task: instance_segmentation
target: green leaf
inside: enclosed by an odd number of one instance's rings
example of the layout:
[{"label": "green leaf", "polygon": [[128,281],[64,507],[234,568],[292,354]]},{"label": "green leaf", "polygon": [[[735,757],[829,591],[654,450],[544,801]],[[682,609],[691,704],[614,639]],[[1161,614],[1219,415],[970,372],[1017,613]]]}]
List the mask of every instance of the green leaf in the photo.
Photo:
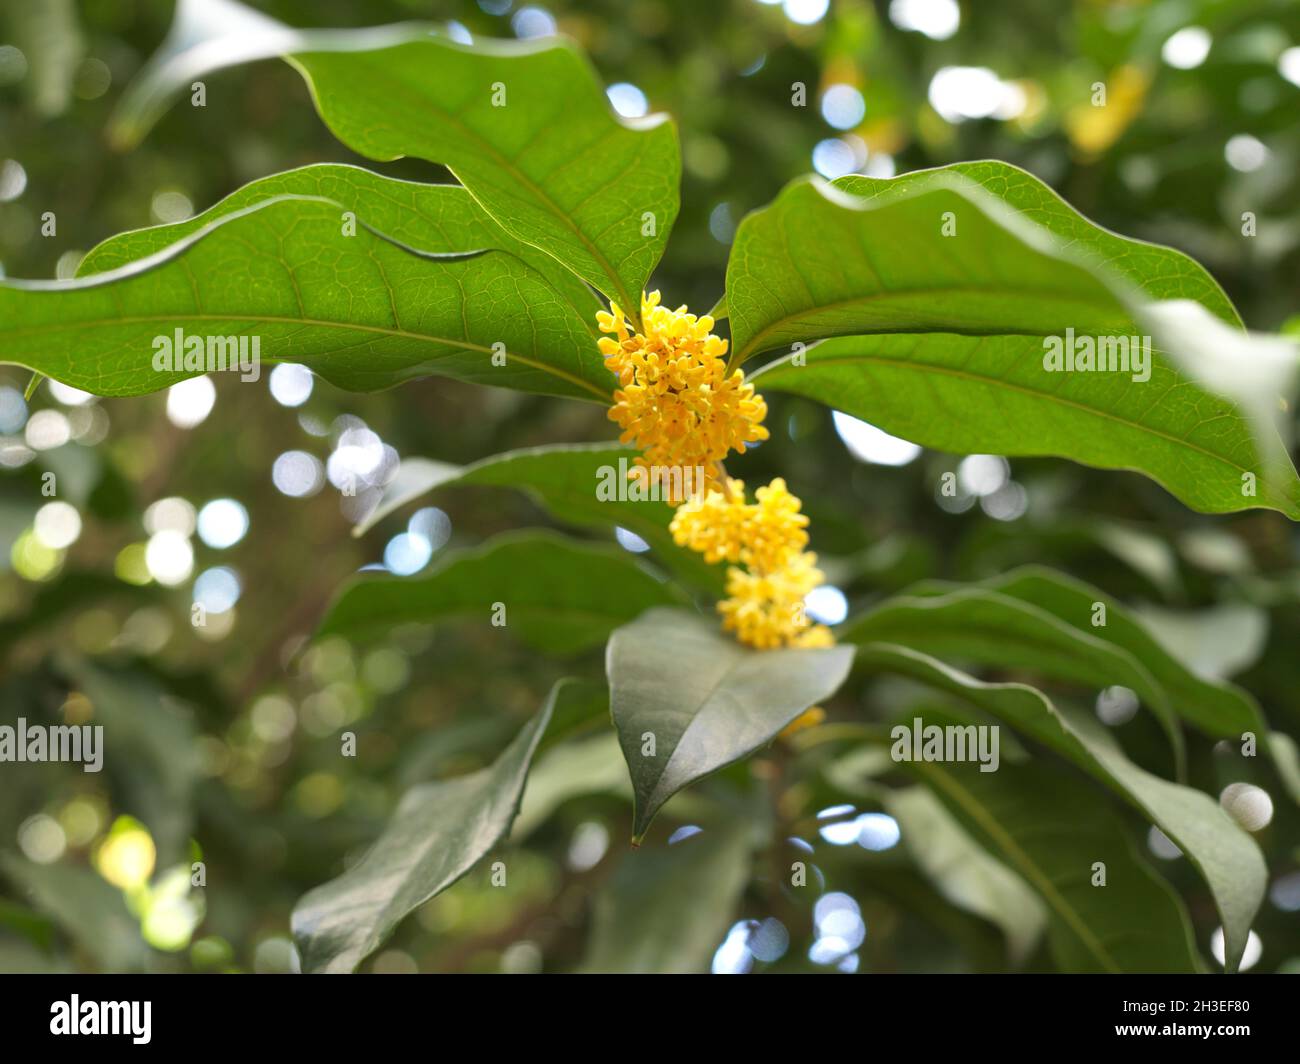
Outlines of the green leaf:
[{"label": "green leaf", "polygon": [[0,870],[40,911],[49,915],[82,948],[94,957],[100,971],[109,973],[138,972],[147,964],[148,952],[137,923],[128,910],[122,894],[88,867],[63,863],[41,865],[11,853],[0,852]]},{"label": "green leaf", "polygon": [[304,972],[348,973],[387,939],[402,918],[464,876],[508,831],[518,809],[532,757],[549,720],[560,688],[557,684],[539,713],[529,722],[493,764],[472,774],[416,787],[407,792],[379,839],[363,859],[339,877],[310,891],[298,903],[292,914],[292,929],[300,951]]},{"label": "green leaf", "polygon": [[846,678],[853,659],[852,647],[755,651],[742,646],[711,622],[679,610],[656,609],[615,631],[608,642],[607,663],[613,718],[632,780],[635,797],[633,837],[640,841],[661,806],[682,788],[762,747],[804,710],[835,693]]},{"label": "green leaf", "polygon": [[[1029,565],[984,582],[984,587],[1052,614],[1059,621],[1124,650],[1139,662],[1166,691],[1171,705],[1182,718],[1211,738],[1240,741],[1247,731],[1259,737],[1272,756],[1277,771],[1295,801],[1300,802],[1300,775],[1293,757],[1288,757],[1285,743],[1278,740],[1282,733],[1271,733],[1259,705],[1249,693],[1232,684],[1198,676],[1172,655],[1124,605],[1099,589],[1045,568]],[[1093,626],[1097,603],[1105,607],[1105,624]]]},{"label": "green leaf", "polygon": [[114,809],[134,814],[147,827],[155,843],[160,867],[179,861],[187,861],[193,821],[193,793],[203,773],[192,708],[169,695],[159,679],[138,668],[113,669],[66,652],[57,658],[57,667],[70,686],[83,692],[94,707],[94,724],[103,726],[103,775],[113,782]]},{"label": "green leaf", "polygon": [[502,534],[475,550],[448,553],[428,574],[414,577],[363,574],[341,591],[320,625],[320,634],[354,636],[387,631],[399,624],[432,622],[448,618],[477,618],[485,628],[494,622],[494,603],[504,604],[504,629],[539,649],[555,653],[572,653],[601,643],[613,629],[651,607],[684,603],[685,595],[674,585],[654,576],[626,552],[616,548],[570,540],[550,532]]},{"label": "green leaf", "polygon": [[[1119,276],[1152,300],[1194,299],[1228,323],[1241,325],[1240,317],[1217,281],[1196,260],[1176,249],[1124,237],[1096,225],[1070,205],[1050,186],[1018,167],[999,160],[980,160],[954,163],[942,168],[943,172],[958,174],[972,181],[1034,223],[1048,230],[1060,243],[1093,251],[1105,262],[1107,269]],[[923,184],[931,171],[920,170],[889,180],[854,175],[840,182],[854,194],[867,200],[913,184]]]},{"label": "green leaf", "polygon": [[596,897],[591,944],[580,971],[587,974],[689,974],[707,971],[711,957],[729,927],[750,874],[751,846],[746,825],[732,822],[716,829],[711,827],[668,846],[642,849],[625,856],[608,885]]},{"label": "green leaf", "polygon": [[679,207],[680,155],[674,126],[662,116],[623,121],[614,113],[588,62],[570,41],[555,38],[525,42],[488,40],[466,46],[433,35],[432,27],[398,26],[349,32],[293,30],[232,3],[233,18],[196,19],[183,11],[159,58],[125,97],[115,130],[118,141],[137,138],[158,113],[160,101],[208,70],[293,52],[291,61],[304,76],[321,117],[343,143],[363,156],[384,161],[410,156],[444,164],[498,222],[518,238],[546,251],[637,317],[642,289],[660,258]]},{"label": "green leaf", "polygon": [[540,754],[529,778],[529,785],[511,833],[512,842],[526,839],[562,805],[573,798],[589,794],[612,793],[631,797],[631,790],[616,734],[611,730],[594,736],[560,744]]},{"label": "green leaf", "polygon": [[1056,680],[1082,685],[1094,693],[1104,686],[1119,685],[1132,689],[1155,716],[1171,742],[1175,774],[1181,779],[1185,769],[1185,745],[1169,696],[1147,669],[1143,658],[1080,627],[1074,627],[1033,604],[981,587],[963,587],[942,595],[921,597],[901,596],[890,599],[846,624],[837,634],[842,641],[856,643],[886,642],[903,645],[946,661],[952,659],[1003,668],[1029,670]]},{"label": "green leaf", "polygon": [[1047,923],[1047,913],[1032,889],[976,841],[930,792],[920,786],[881,791],[881,799],[890,815],[898,822],[903,843],[921,869],[948,901],[995,924],[1005,935],[1010,962],[1018,967],[1030,954]]},{"label": "green leaf", "polygon": [[[1107,234],[1067,209],[1037,180],[1006,164],[980,163],[980,181],[956,167],[882,181],[854,176],[829,185],[804,180],[788,187],[772,205],[741,222],[729,264],[727,290],[736,365],[763,351],[834,338],[788,355],[753,375],[755,387],[812,397],[923,446],[951,452],[1059,456],[1102,468],[1136,470],[1155,480],[1189,506],[1210,513],[1264,506],[1300,519],[1300,479],[1288,462],[1276,460],[1276,431],[1261,420],[1257,403],[1234,403],[1198,381],[1211,353],[1203,344],[1193,350],[1180,307],[1189,295],[1204,301],[1221,331],[1241,336],[1249,360],[1272,361],[1272,354],[1240,332],[1238,318],[1208,274],[1180,253]],[[1044,365],[1045,341],[1068,330],[1081,337],[1152,337],[1150,380],[1138,382],[1123,372],[1049,372]],[[1022,214],[1010,205],[1048,198],[1056,205]],[[955,218],[955,235],[943,236],[944,216]],[[1245,473],[1255,476],[1254,494],[1246,493]]]},{"label": "green leaf", "polygon": [[1066,713],[1035,688],[1015,683],[983,683],[916,650],[879,642],[862,647],[858,658],[873,668],[905,675],[966,700],[1042,743],[1074,763],[1139,809],[1178,845],[1209,886],[1224,927],[1227,970],[1236,970],[1267,883],[1267,871],[1257,844],[1206,794],[1152,775],[1129,761],[1103,726],[1088,714]]},{"label": "green leaf", "polygon": [[[1048,765],[1034,762],[1009,763],[1004,760],[996,772],[984,773],[975,762],[909,762],[907,766],[979,842],[1014,870],[1045,904],[1050,915],[1049,938],[1058,966],[1065,972],[1195,972],[1199,970],[1189,919],[1177,894],[1136,855],[1126,827],[1095,787]],[[972,718],[927,708],[915,714],[928,726],[964,726],[973,723]],[[1096,862],[1105,865],[1105,886],[1093,884]],[[913,727],[910,719],[900,724],[905,730]]]},{"label": "green leaf", "polygon": [[635,450],[611,444],[559,444],[516,450],[492,456],[463,467],[425,459],[404,459],[395,479],[386,488],[376,507],[353,531],[360,536],[389,514],[415,499],[444,485],[471,485],[509,487],[525,491],[557,519],[579,527],[600,528],[623,527],[648,543],[665,566],[692,584],[721,595],[723,584],[722,567],[707,565],[697,553],[676,546],[668,529],[674,510],[663,501],[634,501],[626,496],[610,498],[602,486],[624,480],[623,467],[631,465]]},{"label": "green leaf", "polygon": [[[496,251],[442,258],[414,251],[359,223],[354,235],[345,235],[344,204],[318,198],[288,195],[224,214],[153,255],[109,272],[69,282],[0,281],[0,337],[8,359],[68,384],[102,395],[131,395],[154,391],[205,370],[154,369],[158,337],[206,337],[209,356],[217,354],[216,338],[258,337],[264,362],[301,362],[334,384],[354,390],[373,390],[430,374],[548,394],[608,401],[612,379],[594,345],[587,324],[541,275],[511,254]],[[505,365],[494,365],[494,353],[504,353]]]},{"label": "green leaf", "polygon": [[314,164],[252,181],[205,211],[184,221],[116,234],[89,251],[77,268],[77,277],[110,272],[157,253],[219,219],[280,197],[303,197],[329,200],[356,214],[357,222],[403,247],[437,255],[453,255],[493,249],[511,253],[542,275],[588,326],[593,335],[599,335],[594,316],[601,304],[587,285],[545,253],[513,237],[497,225],[462,186],[426,184],[389,178],[352,165]]}]

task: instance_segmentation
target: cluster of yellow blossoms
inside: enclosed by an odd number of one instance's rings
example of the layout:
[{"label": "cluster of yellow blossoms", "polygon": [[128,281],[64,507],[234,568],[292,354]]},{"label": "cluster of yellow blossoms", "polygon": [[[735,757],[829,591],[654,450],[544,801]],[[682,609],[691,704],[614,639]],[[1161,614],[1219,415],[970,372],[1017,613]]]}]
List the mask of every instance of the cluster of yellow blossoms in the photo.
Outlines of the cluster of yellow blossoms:
[{"label": "cluster of yellow blossoms", "polygon": [[743,453],[747,444],[769,438],[762,424],[767,406],[738,368],[728,376],[726,369],[727,342],[711,332],[715,320],[687,313],[684,306],[675,311],[660,306],[658,291],[642,299],[642,332],[633,332],[617,304],[596,316],[600,329],[614,336],[600,339],[599,347],[619,384],[609,416],[622,428],[621,442],[635,444],[643,453],[635,461],[645,476],[668,490],[670,503],[682,502],[680,475],[672,487],[666,471],[700,470],[705,483],[693,490],[719,485],[717,464],[733,449]]},{"label": "cluster of yellow blossoms", "polygon": [[618,306],[596,316],[601,330],[614,336],[600,339],[600,348],[619,383],[610,417],[623,428],[621,439],[642,449],[635,473],[662,485],[684,483],[681,477],[670,478],[666,471],[700,468],[705,482],[677,498],[670,488],[667,501],[678,507],[670,528],[677,544],[701,553],[709,563],[730,562],[726,582],[727,598],[718,604],[724,628],[748,645],[762,649],[790,646],[829,646],[834,641],[827,627],[811,624],[804,611],[804,598],[823,581],[814,554],[806,551],[808,518],[800,512],[801,502],[779,477],[755,492],[755,503],[746,502],[744,483],[728,477],[721,462],[732,449],[742,453],[748,444],[765,439],[766,404],[738,370],[726,374],[727,342],[712,334],[713,319],[661,307],[658,291],[642,299],[642,332],[633,331]]}]

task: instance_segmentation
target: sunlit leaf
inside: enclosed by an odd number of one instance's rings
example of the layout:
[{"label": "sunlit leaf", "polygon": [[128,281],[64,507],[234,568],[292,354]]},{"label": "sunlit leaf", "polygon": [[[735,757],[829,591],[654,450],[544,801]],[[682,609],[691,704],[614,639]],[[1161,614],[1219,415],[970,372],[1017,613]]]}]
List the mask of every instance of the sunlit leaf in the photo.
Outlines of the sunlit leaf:
[{"label": "sunlit leaf", "polygon": [[[1205,302],[1199,313],[1222,332],[1239,329],[1239,319],[1210,277],[1182,253],[1107,234],[1070,210],[1034,178],[1007,164],[978,163],[980,181],[958,166],[882,180],[862,177],[798,182],[740,225],[729,263],[727,293],[737,364],[767,349],[786,355],[752,376],[759,390],[787,391],[820,400],[914,443],[956,453],[1062,456],[1095,467],[1141,471],[1198,511],[1229,512],[1262,505],[1300,519],[1300,479],[1288,462],[1277,460],[1276,429],[1261,421],[1260,405],[1218,394],[1206,383],[1210,348],[1192,342],[1166,310],[1191,295]],[[1149,366],[1130,363],[1128,371],[1049,371],[1044,358],[1050,338],[1065,338],[1068,329],[1080,338],[1151,338]],[[1242,357],[1266,362],[1268,353],[1240,332]],[[1027,214],[1013,208],[1051,197]]]},{"label": "sunlit leaf", "polygon": [[222,215],[151,256],[108,272],[69,282],[0,281],[0,335],[6,359],[101,396],[152,392],[204,371],[205,361],[188,370],[154,361],[180,331],[188,345],[196,337],[204,354],[235,358],[234,347],[214,347],[215,340],[249,338],[248,361],[256,337],[262,362],[302,362],[331,382],[353,390],[373,390],[434,373],[528,391],[606,401],[612,383],[586,323],[540,274],[511,254],[496,251],[440,258],[414,251],[359,223],[350,236],[343,204],[315,197],[283,196]]},{"label": "sunlit leaf", "polygon": [[307,80],[317,109],[336,136],[352,150],[378,161],[414,156],[446,165],[500,225],[524,241],[541,248],[636,315],[641,291],[662,253],[678,209],[680,158],[675,129],[664,116],[624,121],[613,112],[585,57],[567,40],[487,41],[465,46],[436,35],[431,27],[396,26],[349,33],[292,29],[226,0],[217,10],[205,12],[186,4],[162,53],[126,96],[117,120],[117,138],[128,142],[142,134],[167,97],[208,71],[274,55],[288,55]]}]

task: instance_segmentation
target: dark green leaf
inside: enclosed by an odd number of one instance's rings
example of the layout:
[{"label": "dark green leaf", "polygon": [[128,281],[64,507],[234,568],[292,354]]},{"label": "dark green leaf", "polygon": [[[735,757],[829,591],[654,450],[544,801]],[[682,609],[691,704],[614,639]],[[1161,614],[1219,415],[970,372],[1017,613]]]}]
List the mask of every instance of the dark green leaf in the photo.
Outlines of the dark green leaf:
[{"label": "dark green leaf", "polygon": [[558,444],[512,451],[489,457],[463,467],[425,459],[406,459],[374,509],[353,531],[359,536],[406,503],[444,485],[473,485],[507,487],[523,490],[559,520],[581,527],[606,528],[617,525],[635,534],[649,544],[663,564],[688,581],[720,595],[722,588],[722,567],[707,565],[697,553],[676,546],[668,529],[674,510],[664,502],[606,496],[601,486],[624,481],[623,467],[631,465],[636,451],[611,444]]},{"label": "dark green leaf", "polygon": [[931,597],[896,596],[852,620],[837,634],[843,641],[857,643],[886,642],[907,646],[941,659],[1028,670],[1053,679],[1083,685],[1093,692],[1108,685],[1121,685],[1132,689],[1158,719],[1171,742],[1176,776],[1184,772],[1184,740],[1167,693],[1143,664],[1145,659],[1081,627],[1074,627],[1033,604],[983,588],[967,587]]},{"label": "dark green leaf", "polygon": [[[1049,937],[1058,966],[1066,972],[1196,972],[1198,968],[1188,917],[1178,896],[1136,855],[1124,824],[1097,789],[1048,765],[1034,762],[1010,763],[1004,760],[996,772],[984,773],[975,762],[911,762],[907,766],[983,845],[1005,862],[1040,896],[1050,914]],[[926,725],[963,726],[972,723],[968,717],[927,709],[916,714]],[[1104,865],[1105,885],[1095,884],[1096,863]],[[901,725],[911,729],[911,718]]]},{"label": "dark green leaf", "polygon": [[532,757],[549,720],[558,690],[558,684],[541,709],[491,766],[460,778],[417,786],[406,793],[386,829],[365,857],[341,876],[308,892],[293,909],[292,926],[302,957],[304,972],[349,973],[385,940],[404,916],[464,876],[508,831],[518,809]]},{"label": "dark green leaf", "polygon": [[635,792],[634,839],[642,838],[658,810],[672,795],[693,782],[756,751],[807,708],[834,694],[846,677],[854,656],[852,647],[752,651],[719,630],[716,623],[680,611],[656,609],[613,632],[606,658],[614,719]]},{"label": "dark green leaf", "polygon": [[1065,713],[1034,688],[1018,683],[983,683],[920,652],[896,645],[877,643],[864,646],[858,656],[871,667],[906,675],[970,702],[1061,754],[1139,809],[1179,846],[1210,888],[1224,926],[1227,967],[1230,972],[1237,968],[1267,883],[1267,870],[1257,845],[1208,795],[1150,774],[1128,760],[1102,725],[1087,714]]},{"label": "dark green leaf", "polygon": [[[1048,612],[1063,623],[1108,642],[1135,657],[1168,694],[1171,705],[1180,716],[1212,738],[1239,740],[1248,732],[1259,737],[1272,755],[1276,768],[1295,801],[1300,802],[1300,776],[1293,756],[1288,759],[1284,735],[1270,731],[1259,706],[1251,695],[1235,685],[1198,676],[1166,650],[1122,604],[1098,589],[1046,568],[1029,565],[985,582],[984,586]],[[1105,624],[1092,624],[1098,602],[1105,607]]]},{"label": "dark green leaf", "polygon": [[639,850],[623,858],[610,883],[596,898],[591,945],[581,969],[584,973],[617,974],[689,974],[707,971],[712,955],[725,936],[750,873],[751,847],[746,824],[730,823],[716,829],[710,827],[670,845]]},{"label": "dark green leaf", "polygon": [[516,634],[533,646],[554,653],[570,653],[601,643],[613,629],[651,607],[684,603],[685,595],[674,585],[654,576],[626,552],[616,548],[570,540],[552,533],[534,532],[499,536],[473,551],[448,553],[428,574],[412,577],[363,574],[340,593],[321,624],[320,635],[386,632],[399,623],[428,623],[451,617],[476,618],[485,626],[493,625],[495,612],[506,632]]}]

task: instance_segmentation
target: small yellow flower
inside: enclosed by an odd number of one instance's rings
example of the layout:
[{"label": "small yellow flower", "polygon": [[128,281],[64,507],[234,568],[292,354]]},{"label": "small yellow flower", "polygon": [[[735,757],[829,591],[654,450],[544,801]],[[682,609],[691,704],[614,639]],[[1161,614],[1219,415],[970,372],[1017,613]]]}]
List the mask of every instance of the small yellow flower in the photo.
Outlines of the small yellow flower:
[{"label": "small yellow flower", "polygon": [[789,724],[778,733],[779,738],[787,740],[802,731],[819,725],[825,722],[826,716],[825,710],[819,706],[812,706]]},{"label": "small yellow flower", "polygon": [[621,427],[621,442],[635,444],[643,453],[636,461],[656,483],[665,483],[665,469],[701,469],[707,487],[718,486],[716,466],[732,450],[743,452],[748,444],[769,438],[762,424],[767,406],[739,369],[726,373],[727,342],[711,332],[715,320],[688,313],[684,305],[673,311],[661,306],[658,291],[642,298],[643,333],[633,332],[618,305],[596,315],[599,328],[612,336],[600,338],[599,347],[618,383],[609,417]]},{"label": "small yellow flower", "polygon": [[[804,608],[804,599],[811,590],[822,583],[823,574],[815,568],[816,554],[803,553],[796,556],[783,567],[768,573],[753,572],[734,567],[728,569],[726,584],[727,597],[718,604],[725,630],[733,631],[741,642],[759,649],[769,649],[792,645],[808,631],[811,625]],[[825,639],[824,635],[810,638]]]},{"label": "small yellow flower", "polygon": [[768,486],[757,489],[755,505],[745,502],[743,481],[730,480],[720,489],[710,491],[703,498],[695,497],[679,506],[670,527],[676,544],[702,553],[708,563],[726,562],[741,563],[758,572],[770,572],[780,569],[799,553],[808,542],[808,518],[800,513],[801,501],[789,492],[783,479],[777,477]]}]

